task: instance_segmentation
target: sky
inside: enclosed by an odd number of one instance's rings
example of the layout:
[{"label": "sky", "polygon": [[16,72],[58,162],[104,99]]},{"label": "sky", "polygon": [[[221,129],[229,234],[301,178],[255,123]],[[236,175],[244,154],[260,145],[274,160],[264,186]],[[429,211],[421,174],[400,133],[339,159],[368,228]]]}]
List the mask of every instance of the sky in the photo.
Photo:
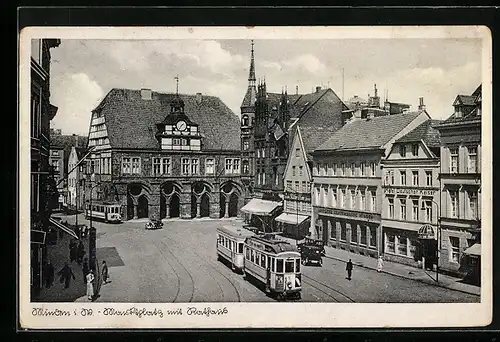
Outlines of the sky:
[{"label": "sky", "polygon": [[[374,92],[375,83],[382,101],[387,88],[389,101],[412,104],[412,109],[417,109],[419,97],[423,97],[428,114],[435,119],[444,119],[453,113],[452,103],[458,94],[471,94],[481,82],[481,39],[459,39],[324,39],[320,40],[264,39],[254,40],[256,75],[258,80],[265,78],[268,92],[280,92],[285,86],[289,93],[310,93],[316,86],[329,87],[341,98],[347,100],[355,95],[365,99]],[[112,88],[142,89],[147,88],[161,92],[175,92],[176,86],[174,76],[179,76],[179,93],[193,94],[198,92],[218,97],[237,115],[247,88],[250,59],[250,40],[105,40],[62,40],[59,47],[52,49],[51,80],[51,103],[60,108],[51,123],[51,127],[61,129],[63,134],[88,135],[91,112]]]}]

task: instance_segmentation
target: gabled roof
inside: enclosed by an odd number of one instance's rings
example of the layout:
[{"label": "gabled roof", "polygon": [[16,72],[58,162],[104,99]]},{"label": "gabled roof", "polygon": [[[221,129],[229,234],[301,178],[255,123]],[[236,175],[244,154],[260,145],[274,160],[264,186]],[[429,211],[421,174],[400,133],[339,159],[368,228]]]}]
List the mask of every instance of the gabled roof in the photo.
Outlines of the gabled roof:
[{"label": "gabled roof", "polygon": [[[101,110],[104,116],[111,147],[116,148],[158,148],[159,146],[155,136],[156,132],[156,124],[163,122],[170,113],[170,103],[177,94],[152,92],[150,100],[142,100],[140,90],[122,89],[113,88],[95,110]],[[199,125],[199,130],[203,137],[203,150],[219,149],[224,150],[240,150],[240,124],[239,119],[218,97],[203,95],[199,103],[196,95],[179,94],[185,104],[184,111],[188,118],[193,122]]]},{"label": "gabled roof", "polygon": [[[75,136],[72,135],[51,134],[50,139],[50,149],[62,149],[64,152],[64,165],[67,165],[70,154],[73,146],[75,146]],[[77,147],[85,149],[87,145],[87,137],[81,136],[76,136],[78,142]]]},{"label": "gabled roof", "polygon": [[475,96],[463,95],[457,95],[457,97],[454,103],[454,105],[461,105],[470,106],[474,106],[474,104]]},{"label": "gabled roof", "polygon": [[249,86],[247,89],[245,96],[240,107],[242,108],[247,107],[251,107],[255,105],[256,97],[256,87],[254,86]]},{"label": "gabled roof", "polygon": [[316,151],[341,150],[367,149],[371,149],[381,148],[403,129],[421,114],[426,112],[418,111],[413,112],[407,112],[402,114],[374,117],[376,118],[356,120],[348,123],[336,132],[333,136],[314,150]]},{"label": "gabled roof", "polygon": [[[440,126],[457,123],[473,121],[482,119],[478,112],[478,108],[480,105],[480,103],[475,101],[481,98],[482,92],[482,85],[479,85],[476,89],[471,96],[467,96],[467,101],[472,101],[469,106],[474,106],[476,107],[466,113],[462,113],[461,116],[456,117],[456,113],[454,113],[447,118],[447,119],[442,122]],[[454,103],[454,106],[459,98],[465,95],[458,95]]]},{"label": "gabled roof", "polygon": [[443,121],[440,120],[427,120],[421,124],[411,131],[402,137],[395,142],[418,142],[422,139],[428,147],[438,147],[441,143],[439,131],[434,127]]}]

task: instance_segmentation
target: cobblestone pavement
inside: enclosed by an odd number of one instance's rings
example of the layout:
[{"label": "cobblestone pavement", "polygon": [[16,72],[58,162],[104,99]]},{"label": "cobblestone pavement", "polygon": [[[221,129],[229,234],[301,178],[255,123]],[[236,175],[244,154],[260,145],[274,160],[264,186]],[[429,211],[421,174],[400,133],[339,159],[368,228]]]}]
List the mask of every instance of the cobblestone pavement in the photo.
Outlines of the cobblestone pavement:
[{"label": "cobblestone pavement", "polygon": [[[97,249],[98,259],[108,261],[111,283],[103,284],[98,302],[270,302],[275,301],[253,284],[245,280],[243,276],[232,272],[230,268],[216,259],[216,226],[228,224],[242,224],[236,220],[187,220],[165,221],[163,229],[157,230],[144,230],[144,220],[119,224],[94,223],[97,230]],[[369,268],[355,267],[352,280],[346,280],[345,262],[330,258],[325,258],[322,266],[302,266],[303,279],[302,302],[382,302],[386,303],[411,302],[479,302],[479,296],[464,293],[385,273],[379,273]]]}]

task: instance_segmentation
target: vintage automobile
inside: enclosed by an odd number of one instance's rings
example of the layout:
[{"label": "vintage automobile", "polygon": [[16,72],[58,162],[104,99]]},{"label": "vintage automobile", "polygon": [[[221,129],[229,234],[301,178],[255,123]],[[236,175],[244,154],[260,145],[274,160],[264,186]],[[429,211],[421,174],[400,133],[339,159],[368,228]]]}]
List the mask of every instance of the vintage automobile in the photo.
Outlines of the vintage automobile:
[{"label": "vintage automobile", "polygon": [[145,228],[147,230],[161,229],[163,226],[163,222],[160,220],[150,220],[150,221],[146,223]]},{"label": "vintage automobile", "polygon": [[304,242],[297,245],[298,248],[301,254],[301,259],[304,266],[311,263],[316,263],[322,266],[322,258],[325,254],[325,250],[324,245],[322,241],[309,238],[305,238]]}]

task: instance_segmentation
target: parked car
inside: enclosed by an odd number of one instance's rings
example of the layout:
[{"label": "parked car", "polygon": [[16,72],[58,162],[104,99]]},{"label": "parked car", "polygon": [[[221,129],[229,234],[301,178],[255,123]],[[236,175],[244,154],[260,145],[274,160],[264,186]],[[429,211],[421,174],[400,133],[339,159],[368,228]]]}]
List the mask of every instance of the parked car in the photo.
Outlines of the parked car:
[{"label": "parked car", "polygon": [[145,229],[150,230],[157,229],[161,229],[163,226],[163,222],[160,220],[151,220],[147,222],[145,226]]},{"label": "parked car", "polygon": [[312,263],[317,263],[322,266],[322,258],[325,254],[325,250],[323,241],[309,238],[305,238],[304,242],[297,245],[298,248],[301,254],[301,259],[303,264],[306,265]]}]

